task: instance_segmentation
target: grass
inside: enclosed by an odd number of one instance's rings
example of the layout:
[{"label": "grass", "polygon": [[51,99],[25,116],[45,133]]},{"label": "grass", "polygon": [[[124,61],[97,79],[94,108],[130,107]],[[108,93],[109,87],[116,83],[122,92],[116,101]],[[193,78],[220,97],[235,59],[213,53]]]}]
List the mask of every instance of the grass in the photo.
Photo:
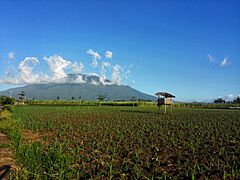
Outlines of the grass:
[{"label": "grass", "polygon": [[[229,179],[240,178],[240,137],[240,111],[228,110],[191,109],[175,108],[171,114],[158,113],[155,107],[108,107],[104,106],[100,107],[96,106],[38,106],[21,106],[14,108],[12,116],[17,126],[10,125],[14,130],[11,134],[18,161],[23,166],[23,171],[14,175],[20,177],[39,179],[49,179],[56,178],[61,179],[116,178],[125,179],[130,178],[134,179],[175,178],[221,178]],[[29,129],[33,133],[37,133],[42,135],[42,141],[30,143],[24,143],[20,130],[15,129]]]}]

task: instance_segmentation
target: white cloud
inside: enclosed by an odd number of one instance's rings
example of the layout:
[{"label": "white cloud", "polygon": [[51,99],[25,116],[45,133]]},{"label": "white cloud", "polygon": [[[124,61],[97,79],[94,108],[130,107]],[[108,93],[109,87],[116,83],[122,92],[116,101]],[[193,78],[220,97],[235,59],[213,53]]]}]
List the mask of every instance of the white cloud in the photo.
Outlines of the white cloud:
[{"label": "white cloud", "polygon": [[211,62],[215,63],[216,62],[214,57],[209,54],[207,55],[207,59]]},{"label": "white cloud", "polygon": [[75,83],[86,83],[86,82],[83,78],[83,77],[79,75],[79,77],[78,75],[75,81]]},{"label": "white cloud", "polygon": [[216,60],[215,57],[212,56],[208,54],[207,57],[207,58],[209,61],[210,62],[215,63],[222,67],[226,66],[230,64],[229,58],[227,57],[226,57],[221,61]]},{"label": "white cloud", "polygon": [[[0,79],[0,83],[15,84],[28,84],[51,83],[84,83],[89,82],[93,84],[101,84],[105,85],[116,84],[121,84],[123,79],[125,80],[131,76],[130,68],[125,69],[125,68],[117,64],[112,64],[106,61],[101,63],[101,65],[98,69],[97,67],[98,73],[90,73],[82,74],[83,70],[85,66],[79,62],[74,62],[67,60],[62,57],[58,55],[52,55],[54,56],[44,57],[42,58],[47,62],[48,68],[45,68],[44,72],[40,72],[40,69],[42,69],[40,62],[37,57],[27,57],[19,63],[18,67],[17,72],[10,71],[6,72],[5,77]],[[86,52],[90,55],[93,62],[92,65],[96,68],[98,65],[98,60],[102,58],[99,54],[91,49]],[[112,52],[106,51],[105,57],[108,58],[112,57]],[[76,74],[71,76],[66,73],[71,73]],[[98,76],[94,78],[88,76]],[[131,68],[134,65],[130,65]]]},{"label": "white cloud", "polygon": [[65,69],[70,65],[71,65],[71,62],[67,60],[63,59],[63,57],[56,55],[52,55],[54,56],[47,57],[49,58],[45,57],[44,58],[48,63],[51,73],[52,71],[53,77],[52,76],[53,80],[54,81],[61,80],[65,77],[67,76],[64,70]]},{"label": "white cloud", "polygon": [[105,57],[108,59],[112,59],[112,57],[113,53],[110,51],[106,51],[105,53]]},{"label": "white cloud", "polygon": [[71,65],[73,73],[78,74],[78,73],[82,73],[84,68],[84,65],[81,63],[77,64],[79,63],[75,62],[73,63],[71,64],[73,65]]},{"label": "white cloud", "polygon": [[89,49],[87,52],[87,54],[94,58],[95,59],[101,59],[101,56],[96,52],[92,49]]},{"label": "white cloud", "polygon": [[22,61],[21,61],[18,67],[18,70],[19,72],[17,76],[13,76],[10,72],[10,74],[8,73],[7,77],[1,80],[2,83],[15,84],[33,84],[44,83],[48,82],[49,78],[47,75],[43,74],[38,74],[33,72],[33,71],[35,67],[39,62],[39,60],[35,57],[27,57]]},{"label": "white cloud", "polygon": [[106,79],[106,68],[110,68],[111,66],[112,65],[108,62],[103,62],[101,65],[101,74],[104,79]]},{"label": "white cloud", "polygon": [[92,57],[92,61],[91,65],[95,68],[96,68],[98,64],[98,60],[101,59],[101,56],[96,52],[92,49],[89,49],[87,52],[87,54],[91,56]]},{"label": "white cloud", "polygon": [[30,63],[34,65],[35,65],[40,62],[39,61],[36,57],[26,57],[21,63],[20,61],[19,68],[18,66],[20,73],[23,77],[30,78],[30,76],[32,73],[33,67],[29,66]]},{"label": "white cloud", "polygon": [[222,67],[229,65],[230,63],[229,59],[228,59],[226,56],[220,64],[221,68]]},{"label": "white cloud", "polygon": [[92,67],[96,68],[98,65],[98,63],[96,59],[93,59],[91,65]]},{"label": "white cloud", "polygon": [[8,52],[8,60],[14,60],[15,56],[15,54],[12,50],[11,52]]},{"label": "white cloud", "polygon": [[113,84],[115,84],[120,85],[121,83],[122,78],[121,77],[121,70],[122,70],[121,66],[117,64],[118,65],[112,66],[112,75],[111,80]]},{"label": "white cloud", "polygon": [[232,94],[228,94],[230,95],[225,96],[223,99],[227,101],[233,101],[235,98],[236,97]]},{"label": "white cloud", "polygon": [[90,76],[94,76],[101,77],[96,73],[88,73],[86,75]]}]

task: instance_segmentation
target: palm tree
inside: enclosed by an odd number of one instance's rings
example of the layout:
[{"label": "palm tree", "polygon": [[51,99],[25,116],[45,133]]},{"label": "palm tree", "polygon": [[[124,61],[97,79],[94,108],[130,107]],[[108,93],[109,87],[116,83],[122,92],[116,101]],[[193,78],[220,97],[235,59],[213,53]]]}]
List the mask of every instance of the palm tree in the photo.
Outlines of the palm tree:
[{"label": "palm tree", "polygon": [[21,91],[18,95],[19,95],[19,99],[23,104],[26,98],[26,94],[25,91]]},{"label": "palm tree", "polygon": [[83,97],[79,96],[80,105],[81,105],[82,99],[82,98]]},{"label": "palm tree", "polygon": [[102,95],[99,95],[97,99],[99,100],[100,105],[101,107],[101,102],[103,102],[104,101],[106,97]]},{"label": "palm tree", "polygon": [[133,105],[134,107],[134,103],[138,100],[137,99],[134,95],[131,99],[132,103],[133,101]]}]

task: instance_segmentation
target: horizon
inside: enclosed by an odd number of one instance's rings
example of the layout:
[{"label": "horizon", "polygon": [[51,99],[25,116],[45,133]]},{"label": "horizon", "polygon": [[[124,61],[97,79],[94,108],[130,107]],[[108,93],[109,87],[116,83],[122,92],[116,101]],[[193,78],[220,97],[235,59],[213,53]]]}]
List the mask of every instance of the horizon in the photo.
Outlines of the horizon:
[{"label": "horizon", "polygon": [[80,2],[75,0],[65,1],[41,1],[35,2],[26,0],[18,2],[3,0],[0,5],[0,91],[28,84],[48,82],[57,82],[69,73],[97,73],[101,78],[109,79],[116,84],[128,85],[142,92],[153,95],[158,91],[165,91],[176,95],[176,101],[198,101],[202,102],[219,97],[231,99],[240,95],[240,50],[240,22],[240,1],[200,1],[195,2],[185,1],[144,1],[140,3],[136,1],[121,1],[117,2],[109,1],[96,1]]}]

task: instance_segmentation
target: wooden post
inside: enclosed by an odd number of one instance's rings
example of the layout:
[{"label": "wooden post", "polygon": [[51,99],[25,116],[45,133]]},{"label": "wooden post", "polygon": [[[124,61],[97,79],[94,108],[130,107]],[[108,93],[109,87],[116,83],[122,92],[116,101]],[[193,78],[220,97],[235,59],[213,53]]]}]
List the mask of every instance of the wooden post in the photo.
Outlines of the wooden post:
[{"label": "wooden post", "polygon": [[165,105],[165,114],[166,112],[166,103]]}]

